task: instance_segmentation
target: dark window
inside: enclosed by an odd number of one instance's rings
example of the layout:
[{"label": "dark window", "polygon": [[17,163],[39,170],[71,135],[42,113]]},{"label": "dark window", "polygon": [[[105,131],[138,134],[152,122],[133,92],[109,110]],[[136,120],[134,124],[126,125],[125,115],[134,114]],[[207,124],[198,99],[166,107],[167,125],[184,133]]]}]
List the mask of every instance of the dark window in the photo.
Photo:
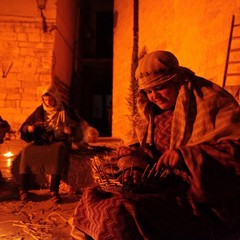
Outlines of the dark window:
[{"label": "dark window", "polygon": [[102,11],[96,13],[96,57],[99,58],[112,58],[113,52],[112,45],[113,47],[112,41],[113,43],[113,13],[109,11]]}]

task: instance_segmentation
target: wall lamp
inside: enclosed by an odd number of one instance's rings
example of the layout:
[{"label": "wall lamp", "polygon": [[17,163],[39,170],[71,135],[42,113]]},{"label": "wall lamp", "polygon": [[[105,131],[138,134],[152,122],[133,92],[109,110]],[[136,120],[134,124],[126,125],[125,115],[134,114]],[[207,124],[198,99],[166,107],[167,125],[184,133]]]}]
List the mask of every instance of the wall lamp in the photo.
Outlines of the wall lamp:
[{"label": "wall lamp", "polygon": [[46,8],[46,6],[47,0],[36,0],[39,11],[40,10],[42,21],[42,26],[43,32],[47,32],[47,27],[46,18],[43,13],[43,12]]}]

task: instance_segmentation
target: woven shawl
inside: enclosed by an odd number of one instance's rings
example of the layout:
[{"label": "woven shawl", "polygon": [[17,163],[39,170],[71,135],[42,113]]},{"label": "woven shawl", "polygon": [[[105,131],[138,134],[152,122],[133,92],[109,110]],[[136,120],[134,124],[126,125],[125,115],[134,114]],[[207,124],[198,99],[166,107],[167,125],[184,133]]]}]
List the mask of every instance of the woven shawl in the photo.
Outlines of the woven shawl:
[{"label": "woven shawl", "polygon": [[[175,107],[171,132],[170,149],[179,148],[177,147],[188,145],[190,146],[205,142],[217,142],[228,139],[235,140],[240,140],[240,116],[239,105],[232,95],[217,85],[203,78],[192,75],[192,77],[185,80],[181,86],[179,92]],[[152,144],[153,113],[149,101],[141,97],[141,94],[138,100],[138,107],[139,111],[134,119],[135,131],[129,143],[140,142],[142,145],[147,144]]]}]

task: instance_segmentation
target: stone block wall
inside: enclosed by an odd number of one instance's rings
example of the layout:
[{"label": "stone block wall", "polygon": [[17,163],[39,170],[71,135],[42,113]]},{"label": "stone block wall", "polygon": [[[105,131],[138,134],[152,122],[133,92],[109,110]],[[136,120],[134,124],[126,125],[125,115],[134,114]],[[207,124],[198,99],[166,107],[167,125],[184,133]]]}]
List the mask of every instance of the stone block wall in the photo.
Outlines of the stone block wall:
[{"label": "stone block wall", "polygon": [[41,103],[40,94],[44,86],[51,83],[57,86],[66,103],[69,99],[69,88],[71,83],[73,64],[73,57],[76,53],[75,45],[78,31],[78,1],[74,0],[50,0],[46,1],[46,6],[43,12],[46,22],[47,31],[43,32],[43,19],[40,11],[37,5],[37,1],[24,0],[20,1],[16,0],[0,0],[0,75],[0,115],[10,123],[12,130],[17,131],[22,123],[31,112]]},{"label": "stone block wall", "polygon": [[[190,0],[180,1],[135,0],[139,5],[137,12],[138,16],[138,54],[144,50],[150,52],[156,50],[165,50],[172,51],[178,58],[180,65],[190,68],[195,73],[212,81],[221,86],[223,79],[230,29],[233,13],[236,17],[236,23],[240,23],[240,13],[239,15],[240,4],[240,0],[194,1]],[[133,28],[134,0],[130,1],[126,0],[115,0],[114,5],[114,14],[115,18],[114,31],[114,49],[113,72],[113,118],[112,135],[126,139],[126,134],[130,129],[130,125],[129,116],[131,115],[127,101],[128,96],[132,93],[129,90],[131,75],[131,70],[133,47]],[[227,85],[240,84],[239,78],[229,79]],[[236,54],[235,59],[239,58]],[[238,30],[240,36],[240,27]]]},{"label": "stone block wall", "polygon": [[42,87],[52,82],[51,72],[54,37],[54,33],[43,33],[41,18],[0,16],[0,75],[0,102],[1,116],[10,123],[12,130],[16,131],[19,129],[20,125],[26,118],[40,103],[40,96]]}]

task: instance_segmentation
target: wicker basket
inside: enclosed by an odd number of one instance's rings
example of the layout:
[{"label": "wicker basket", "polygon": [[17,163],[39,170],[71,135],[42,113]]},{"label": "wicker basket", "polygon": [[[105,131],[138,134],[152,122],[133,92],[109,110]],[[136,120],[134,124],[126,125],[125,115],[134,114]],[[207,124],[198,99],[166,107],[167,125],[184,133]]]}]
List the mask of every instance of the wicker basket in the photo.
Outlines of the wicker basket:
[{"label": "wicker basket", "polygon": [[93,158],[91,158],[91,164],[93,172],[94,179],[96,183],[100,186],[102,190],[110,192],[129,193],[156,193],[161,187],[163,182],[164,182],[162,177],[154,178],[156,177],[148,178],[144,178],[142,182],[138,184],[126,183],[123,184],[122,177],[122,172],[117,166],[117,160],[108,156],[96,156]]}]

